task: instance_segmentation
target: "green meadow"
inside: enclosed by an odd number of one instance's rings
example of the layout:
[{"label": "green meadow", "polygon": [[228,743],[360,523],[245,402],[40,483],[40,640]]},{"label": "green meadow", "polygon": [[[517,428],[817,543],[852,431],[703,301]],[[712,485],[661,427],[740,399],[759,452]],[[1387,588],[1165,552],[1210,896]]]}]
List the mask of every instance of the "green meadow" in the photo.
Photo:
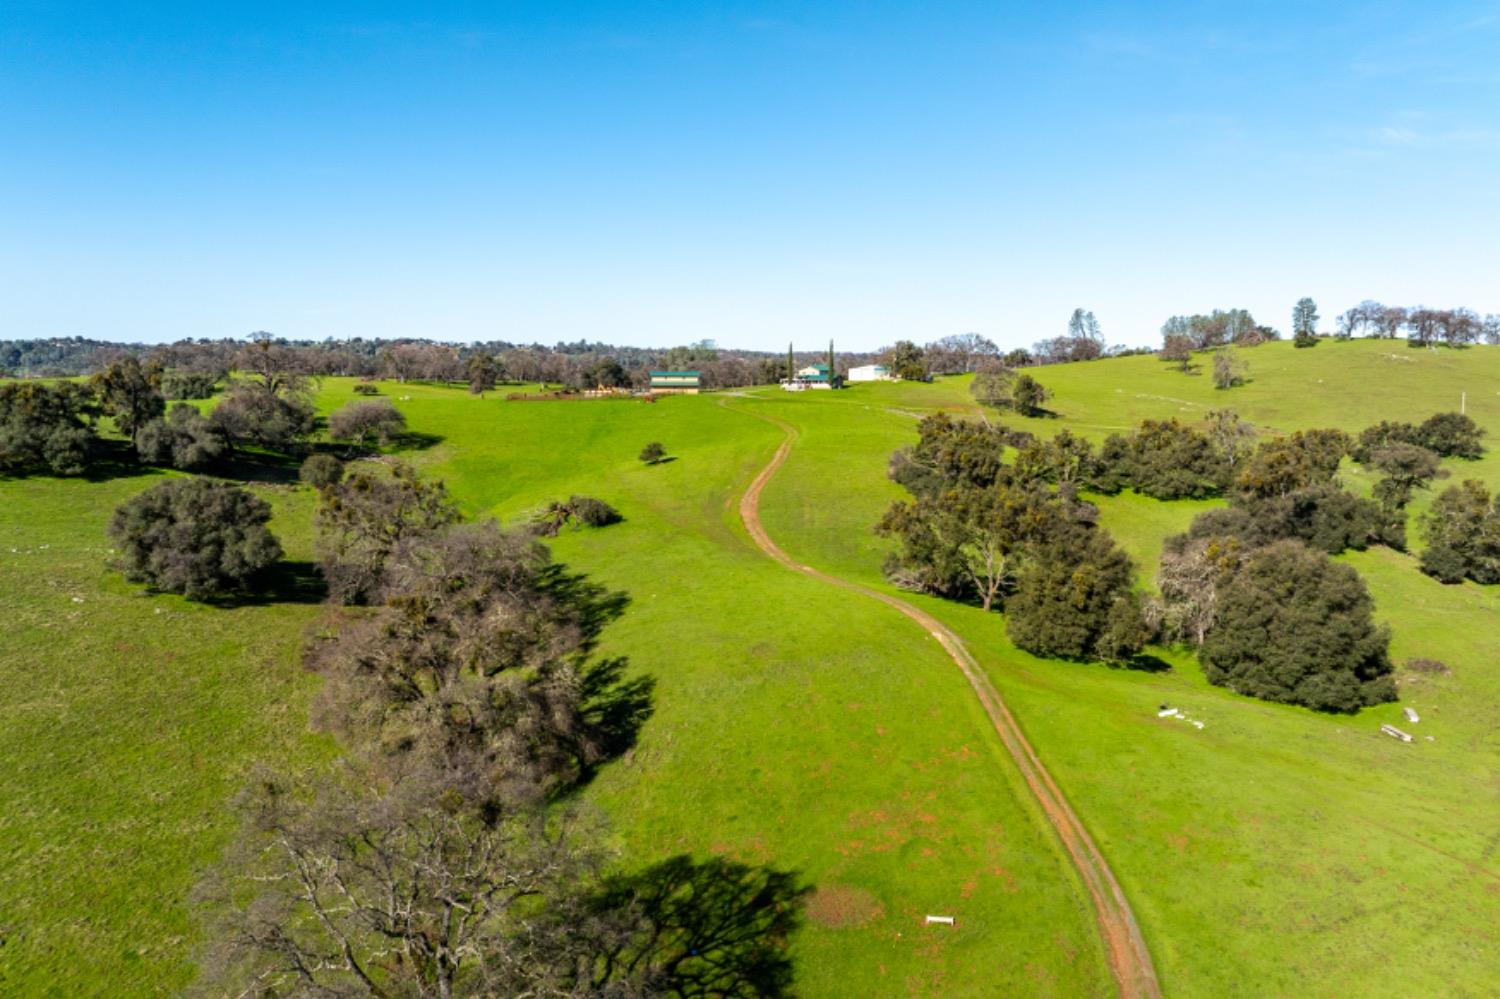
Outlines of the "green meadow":
[{"label": "green meadow", "polygon": [[[783,438],[768,416],[796,428],[790,459],[762,494],[761,517],[775,540],[799,561],[879,589],[886,545],[870,527],[900,490],[884,477],[888,453],[915,438],[916,420],[939,407],[977,415],[964,378],[791,395],[775,389],[638,402],[508,402],[442,386],[382,384],[429,446],[402,455],[446,483],[470,515],[516,522],[547,500],[585,492],[619,507],[624,523],[555,539],[557,557],[631,597],[601,649],[656,680],[655,709],[632,753],[607,767],[584,794],[607,817],[622,865],[680,853],[721,854],[793,870],[816,890],[793,948],[803,995],[1091,996],[1115,991],[1083,891],[963,678],[932,637],[885,605],[786,570],[754,549],[738,520],[737,499]],[[1002,615],[908,594],[965,638],[1108,859],[1136,912],[1167,996],[1488,996],[1500,990],[1500,637],[1496,589],[1442,586],[1420,574],[1411,555],[1376,549],[1344,557],[1364,575],[1393,634],[1393,656],[1442,659],[1452,675],[1400,674],[1402,702],[1341,717],[1259,702],[1208,685],[1189,653],[1156,650],[1172,668],[1156,673],[1035,659],[1008,644]],[[321,608],[291,601],[216,608],[148,595],[107,569],[105,526],[115,505],[157,480],[150,474],[95,482],[42,477],[0,480],[0,912],[0,995],[172,995],[191,981],[199,931],[189,893],[234,831],[233,797],[256,762],[316,766],[337,748],[308,729],[306,702],[317,681],[300,667],[297,646]],[[1395,341],[1324,342],[1309,351],[1278,343],[1243,351],[1249,383],[1223,392],[1148,355],[1039,369],[1055,417],[1007,421],[1045,435],[1065,427],[1096,439],[1146,418],[1195,418],[1229,406],[1267,432],[1420,418],[1461,404],[1492,434],[1483,461],[1445,463],[1451,475],[1500,485],[1500,350],[1417,351]],[[1163,540],[1212,503],[1164,503],[1128,494],[1098,499],[1104,523],[1139,561],[1141,587],[1149,589]],[[314,495],[302,486],[259,483],[290,559],[311,558]],[[328,379],[319,392],[325,412],[354,399],[351,380]],[[635,455],[658,439],[674,460],[646,468]],[[1380,722],[1399,723],[1418,737],[1408,746],[1378,734]],[[1156,717],[1161,703],[1182,707],[1205,728]],[[923,926],[924,914],[955,915],[956,927]],[[1371,484],[1351,465],[1345,479],[1360,490]]]}]

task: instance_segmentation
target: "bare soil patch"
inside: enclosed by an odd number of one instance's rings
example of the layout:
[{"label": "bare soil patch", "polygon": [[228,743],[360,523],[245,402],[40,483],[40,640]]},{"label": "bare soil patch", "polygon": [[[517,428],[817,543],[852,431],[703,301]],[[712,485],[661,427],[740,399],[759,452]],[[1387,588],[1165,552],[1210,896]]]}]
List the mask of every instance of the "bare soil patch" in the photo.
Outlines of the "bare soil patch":
[{"label": "bare soil patch", "polygon": [[884,915],[884,907],[871,893],[852,886],[842,885],[825,885],[817,888],[808,899],[806,907],[807,916],[812,923],[827,928],[838,929],[862,926]]}]

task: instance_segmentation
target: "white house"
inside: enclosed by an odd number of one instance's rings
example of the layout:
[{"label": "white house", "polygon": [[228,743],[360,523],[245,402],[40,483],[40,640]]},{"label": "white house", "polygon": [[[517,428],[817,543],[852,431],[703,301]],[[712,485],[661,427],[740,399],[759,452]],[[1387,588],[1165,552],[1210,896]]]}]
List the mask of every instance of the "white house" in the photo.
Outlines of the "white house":
[{"label": "white house", "polygon": [[873,364],[849,368],[847,382],[865,382],[885,380],[894,380],[886,366]]}]

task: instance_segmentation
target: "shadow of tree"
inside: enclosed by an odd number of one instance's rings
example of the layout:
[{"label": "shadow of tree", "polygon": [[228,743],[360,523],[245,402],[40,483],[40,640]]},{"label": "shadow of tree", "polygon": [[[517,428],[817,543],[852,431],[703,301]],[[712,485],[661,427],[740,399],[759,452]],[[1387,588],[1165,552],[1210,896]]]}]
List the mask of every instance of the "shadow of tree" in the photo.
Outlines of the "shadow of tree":
[{"label": "shadow of tree", "polygon": [[396,453],[417,450],[427,450],[445,441],[446,437],[442,435],[413,431],[406,431],[393,441],[390,450]]},{"label": "shadow of tree", "polygon": [[162,474],[162,470],[143,463],[139,460],[134,446],[129,441],[117,440],[96,440],[92,446],[89,463],[81,478],[95,483],[116,479]]},{"label": "shadow of tree", "polygon": [[1172,668],[1171,664],[1156,656],[1146,653],[1139,653],[1127,661],[1121,664],[1125,669],[1152,673],[1170,672]]},{"label": "shadow of tree", "polygon": [[653,700],[656,683],[654,676],[645,675],[625,679],[628,661],[624,656],[598,660],[583,671],[580,690],[581,710],[585,741],[580,753],[580,775],[577,786],[588,783],[604,763],[617,759],[635,746],[641,730],[654,712]]},{"label": "shadow of tree", "polygon": [[611,590],[560,563],[551,563],[540,571],[537,588],[560,605],[575,611],[582,638],[581,651],[588,652],[594,648],[604,628],[621,617],[629,605],[631,597],[623,591]]},{"label": "shadow of tree", "polygon": [[592,931],[607,936],[590,949],[603,956],[594,969],[596,986],[623,980],[637,984],[652,993],[688,997],[786,997],[793,994],[794,970],[787,948],[792,935],[801,926],[804,904],[812,886],[801,884],[794,873],[717,857],[700,863],[681,854],[633,873],[610,876],[585,903]]},{"label": "shadow of tree", "polygon": [[327,587],[314,562],[294,560],[281,560],[259,573],[252,582],[252,587],[243,592],[223,594],[206,599],[202,603],[221,608],[231,608],[277,604],[314,604],[322,602],[327,595]]}]

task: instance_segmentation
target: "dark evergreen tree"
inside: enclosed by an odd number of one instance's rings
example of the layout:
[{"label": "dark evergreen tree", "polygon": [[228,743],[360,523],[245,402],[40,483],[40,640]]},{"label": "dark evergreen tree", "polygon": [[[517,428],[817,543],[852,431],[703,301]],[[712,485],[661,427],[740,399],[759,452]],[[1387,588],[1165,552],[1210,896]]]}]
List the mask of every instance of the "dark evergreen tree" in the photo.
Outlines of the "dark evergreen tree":
[{"label": "dark evergreen tree", "polygon": [[1139,652],[1147,637],[1139,603],[1131,588],[1135,567],[1105,531],[1090,530],[1073,540],[1040,544],[1028,557],[1018,579],[1015,594],[1006,602],[1007,632],[1014,644],[1034,654],[1072,659],[1127,660]]},{"label": "dark evergreen tree", "polygon": [[1363,706],[1394,700],[1396,693],[1388,652],[1389,631],[1373,624],[1373,602],[1357,572],[1295,541],[1282,541],[1251,553],[1228,580],[1217,586],[1216,620],[1203,640],[1199,655],[1210,682],[1260,699],[1300,704],[1322,711],[1352,712]]}]

